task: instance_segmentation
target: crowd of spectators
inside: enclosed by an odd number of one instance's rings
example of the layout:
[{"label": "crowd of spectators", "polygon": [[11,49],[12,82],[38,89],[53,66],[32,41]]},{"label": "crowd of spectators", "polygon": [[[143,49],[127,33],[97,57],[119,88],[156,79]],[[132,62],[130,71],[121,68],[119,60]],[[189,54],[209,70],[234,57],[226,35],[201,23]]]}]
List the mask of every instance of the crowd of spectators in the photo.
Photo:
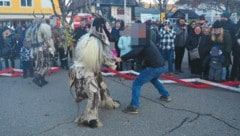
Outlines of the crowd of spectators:
[{"label": "crowd of spectators", "polygon": [[[175,24],[166,19],[164,22],[156,21],[150,21],[142,22],[138,20],[134,23],[147,23],[151,25],[150,29],[155,31],[154,42],[165,61],[168,67],[166,74],[172,75],[175,74],[181,74],[190,69],[191,77],[209,79],[209,72],[211,68],[210,61],[206,61],[207,56],[209,56],[212,48],[216,47],[220,50],[221,54],[224,58],[224,62],[222,62],[222,72],[221,70],[222,78],[217,81],[233,80],[240,80],[240,54],[239,56],[240,48],[240,20],[236,25],[229,19],[230,15],[224,12],[221,16],[221,19],[214,22],[211,27],[202,15],[198,20],[192,20],[188,24],[184,18],[179,18]],[[15,60],[19,58],[21,59],[20,55],[21,48],[24,47],[24,35],[27,28],[25,25],[17,25],[15,29],[4,26],[0,23],[0,65],[0,71],[4,68],[15,68]],[[131,44],[131,24],[125,25],[122,20],[116,20],[110,31],[111,31],[111,38],[110,42],[112,42],[116,51],[116,57],[120,57],[128,52],[133,48]],[[53,26],[52,29],[53,37],[56,50],[55,57],[55,66],[60,66],[67,70],[69,66],[68,61],[70,56],[70,61],[73,61],[73,49],[68,44],[66,36],[63,29],[61,27]],[[132,69],[137,71],[141,71],[141,62],[140,58],[135,58],[125,62],[117,62],[117,70],[127,70]],[[74,45],[76,44],[79,38],[90,30],[91,24],[87,24],[74,29],[71,34],[74,40]],[[197,47],[199,54],[199,58],[193,59],[185,51],[189,52]],[[183,69],[182,67],[183,59],[185,54],[187,54],[189,69]],[[22,63],[20,63],[20,67],[22,67]],[[57,63],[58,60],[60,64]]]}]

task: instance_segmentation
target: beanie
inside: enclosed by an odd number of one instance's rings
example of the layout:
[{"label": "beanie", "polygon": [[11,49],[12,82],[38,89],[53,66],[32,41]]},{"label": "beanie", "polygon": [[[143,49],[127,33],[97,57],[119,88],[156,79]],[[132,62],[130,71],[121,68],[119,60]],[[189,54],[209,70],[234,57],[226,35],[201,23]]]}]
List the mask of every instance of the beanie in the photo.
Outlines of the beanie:
[{"label": "beanie", "polygon": [[222,28],[222,25],[220,21],[218,19],[217,22],[216,20],[212,26],[212,28]]},{"label": "beanie", "polygon": [[231,15],[227,12],[223,12],[221,15],[221,17],[229,18],[230,16]]}]

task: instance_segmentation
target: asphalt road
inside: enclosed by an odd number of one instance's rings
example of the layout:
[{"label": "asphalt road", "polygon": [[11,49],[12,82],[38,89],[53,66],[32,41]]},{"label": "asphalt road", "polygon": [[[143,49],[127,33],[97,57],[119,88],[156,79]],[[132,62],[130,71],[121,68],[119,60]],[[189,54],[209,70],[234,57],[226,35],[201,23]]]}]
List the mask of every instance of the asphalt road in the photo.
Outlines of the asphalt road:
[{"label": "asphalt road", "polygon": [[[49,81],[49,84],[41,88],[32,83],[32,78],[23,79],[20,77],[0,77],[0,136],[90,136],[178,136],[240,136],[240,94],[232,91],[215,87],[206,89],[197,89],[178,84],[164,84],[171,94],[172,102],[167,103],[158,101],[160,96],[155,88],[149,83],[143,86],[141,93],[139,115],[131,115],[123,113],[122,110],[130,103],[132,80],[124,80],[119,77],[103,77],[110,91],[111,96],[121,102],[121,107],[117,109],[113,110],[100,109],[100,118],[104,125],[102,128],[93,129],[77,125],[74,121],[77,115],[82,113],[85,107],[86,101],[82,101],[78,112],[78,106],[74,101],[69,91],[68,84],[67,70],[60,70],[60,71],[45,78]],[[186,77],[189,73],[187,67],[187,63],[184,66],[185,73],[181,77]]]}]

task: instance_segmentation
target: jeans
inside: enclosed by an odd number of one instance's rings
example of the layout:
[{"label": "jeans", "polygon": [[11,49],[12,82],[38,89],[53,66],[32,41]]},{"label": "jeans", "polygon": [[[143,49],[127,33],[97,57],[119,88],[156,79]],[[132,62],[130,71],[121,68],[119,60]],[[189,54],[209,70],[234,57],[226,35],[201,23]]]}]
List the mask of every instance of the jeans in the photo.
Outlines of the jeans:
[{"label": "jeans", "polygon": [[161,67],[155,68],[152,68],[148,67],[142,70],[135,80],[133,81],[132,90],[132,95],[131,106],[138,108],[139,106],[139,104],[140,90],[143,85],[144,84],[150,81],[162,96],[169,96],[169,94],[168,92],[161,82],[158,80],[161,74],[165,72],[166,70],[165,66]]},{"label": "jeans", "polygon": [[172,73],[173,71],[173,66],[174,54],[174,50],[172,49],[168,50],[160,50],[162,57],[163,55],[164,60],[168,62],[168,72]]}]

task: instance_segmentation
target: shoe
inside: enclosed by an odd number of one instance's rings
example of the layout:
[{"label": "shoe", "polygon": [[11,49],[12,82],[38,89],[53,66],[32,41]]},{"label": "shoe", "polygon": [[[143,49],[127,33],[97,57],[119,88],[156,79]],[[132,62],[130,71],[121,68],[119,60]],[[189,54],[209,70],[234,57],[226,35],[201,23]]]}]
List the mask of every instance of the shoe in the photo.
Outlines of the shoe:
[{"label": "shoe", "polygon": [[170,102],[171,101],[171,97],[169,96],[161,96],[160,99],[161,101]]},{"label": "shoe", "polygon": [[137,108],[134,108],[134,107],[130,105],[126,107],[123,111],[124,113],[133,114],[138,114],[138,112]]}]

